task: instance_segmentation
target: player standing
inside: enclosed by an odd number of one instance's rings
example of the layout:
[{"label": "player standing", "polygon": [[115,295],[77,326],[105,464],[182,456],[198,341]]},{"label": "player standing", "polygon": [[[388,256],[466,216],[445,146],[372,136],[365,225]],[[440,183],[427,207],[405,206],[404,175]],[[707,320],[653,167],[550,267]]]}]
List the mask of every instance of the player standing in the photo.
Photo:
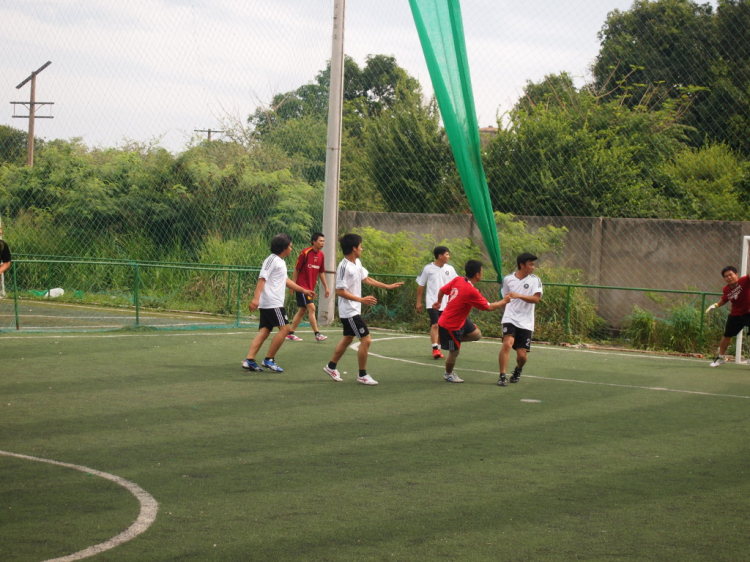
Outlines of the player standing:
[{"label": "player standing", "polygon": [[506,370],[509,360],[511,349],[515,349],[517,354],[517,364],[510,378],[511,383],[519,382],[523,367],[527,361],[527,354],[530,350],[530,344],[534,327],[535,304],[540,301],[543,293],[542,282],[537,276],[533,274],[538,258],[530,253],[522,253],[517,258],[517,271],[506,276],[503,280],[501,292],[504,298],[511,299],[505,308],[502,320],[503,332],[503,343],[499,356],[499,366],[500,374],[498,382],[498,386],[507,386]]},{"label": "player standing", "polygon": [[731,339],[741,332],[743,328],[750,325],[750,276],[737,277],[737,269],[733,266],[726,266],[721,273],[727,284],[723,289],[721,298],[717,303],[710,305],[706,311],[708,313],[715,308],[721,307],[727,302],[731,302],[731,309],[727,320],[724,334],[721,340],[718,355],[710,365],[716,368],[727,361],[725,354]]},{"label": "player standing", "polygon": [[508,302],[508,298],[490,304],[475,286],[483,277],[483,264],[476,260],[469,260],[465,265],[465,277],[457,277],[439,289],[435,302],[431,307],[435,310],[439,310],[443,297],[448,295],[448,303],[438,320],[438,328],[441,347],[448,352],[445,364],[444,380],[451,383],[464,383],[453,370],[461,347],[461,343],[465,341],[478,341],[481,337],[481,332],[468,317],[472,308],[491,311],[499,308]]},{"label": "player standing", "polygon": [[357,380],[360,384],[371,385],[379,384],[366,372],[366,367],[371,339],[367,325],[361,316],[361,304],[372,305],[378,304],[376,297],[370,295],[361,297],[361,283],[385,289],[392,289],[401,286],[403,282],[385,284],[369,277],[369,273],[362,265],[360,259],[362,252],[362,236],[350,233],[343,236],[339,241],[344,256],[337,269],[335,286],[338,299],[339,316],[343,326],[343,336],[335,348],[331,361],[324,367],[324,371],[337,382],[343,381],[336,366],[356,335],[360,341],[358,353],[359,374]]},{"label": "player standing", "polygon": [[456,271],[448,262],[450,258],[450,253],[448,248],[444,246],[437,246],[433,251],[435,261],[425,265],[416,280],[418,285],[416,303],[416,312],[422,312],[422,295],[425,291],[425,302],[430,320],[430,335],[432,347],[432,354],[434,359],[442,359],[443,355],[439,348],[439,339],[438,320],[448,301],[448,296],[443,297],[439,310],[432,309],[432,304],[436,302],[439,289],[457,277]]},{"label": "player standing", "polygon": [[[323,233],[317,232],[311,235],[311,247],[306,248],[299,254],[291,280],[304,288],[314,291],[319,278],[325,290],[325,297],[328,298],[330,294],[325,275],[325,257],[322,251],[325,244],[325,239]],[[292,341],[303,341],[294,333],[307,312],[308,319],[315,336],[316,341],[325,341],[327,337],[319,332],[315,313],[316,309],[315,304],[301,292],[295,292],[298,309],[293,319],[290,333],[285,337]]]},{"label": "player standing", "polygon": [[290,236],[286,234],[278,234],[271,241],[271,253],[263,264],[256,287],[253,299],[249,305],[249,311],[260,310],[260,318],[259,331],[251,343],[247,357],[242,363],[243,368],[250,371],[264,371],[256,362],[255,357],[262,345],[276,326],[279,330],[272,340],[267,355],[261,364],[272,371],[283,372],[282,368],[275,363],[275,355],[285,340],[290,328],[284,304],[285,291],[287,287],[303,293],[311,299],[316,295],[312,291],[304,288],[290,280],[287,275],[287,268],[284,258],[288,257],[292,250],[292,242]]}]

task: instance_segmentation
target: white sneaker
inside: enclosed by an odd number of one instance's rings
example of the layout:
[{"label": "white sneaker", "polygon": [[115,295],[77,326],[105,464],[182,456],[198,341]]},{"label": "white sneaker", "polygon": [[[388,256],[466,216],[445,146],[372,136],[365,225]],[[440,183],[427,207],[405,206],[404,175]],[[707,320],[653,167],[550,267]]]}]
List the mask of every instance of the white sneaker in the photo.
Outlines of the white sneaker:
[{"label": "white sneaker", "polygon": [[724,356],[717,356],[714,361],[710,363],[710,367],[717,367],[724,363],[725,363],[729,360]]},{"label": "white sneaker", "polygon": [[444,376],[444,380],[451,383],[462,383],[465,381],[464,380],[458,377],[455,373],[455,372],[450,374],[445,372]]},{"label": "white sneaker", "polygon": [[288,334],[286,337],[287,340],[294,341],[303,341],[302,338],[299,337],[292,333],[293,334]]},{"label": "white sneaker", "polygon": [[319,333],[315,335],[315,337],[316,341],[321,342],[319,341],[324,341],[329,338],[328,337],[320,333]]},{"label": "white sneaker", "polygon": [[366,385],[376,385],[379,383],[376,381],[368,374],[363,377],[358,377],[357,380],[360,383]]},{"label": "white sneaker", "polygon": [[330,375],[333,380],[339,382],[343,381],[337,369],[330,369],[327,365],[325,366],[324,367],[324,371],[329,375]]}]

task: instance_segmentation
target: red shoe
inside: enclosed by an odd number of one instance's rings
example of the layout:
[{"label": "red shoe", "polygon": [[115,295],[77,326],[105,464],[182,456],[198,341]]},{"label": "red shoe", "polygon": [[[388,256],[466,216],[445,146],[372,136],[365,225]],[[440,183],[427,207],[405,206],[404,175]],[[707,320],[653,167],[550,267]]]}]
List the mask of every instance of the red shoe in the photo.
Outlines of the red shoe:
[{"label": "red shoe", "polygon": [[433,349],[433,358],[437,360],[437,359],[441,359],[445,357],[443,355],[439,349]]}]

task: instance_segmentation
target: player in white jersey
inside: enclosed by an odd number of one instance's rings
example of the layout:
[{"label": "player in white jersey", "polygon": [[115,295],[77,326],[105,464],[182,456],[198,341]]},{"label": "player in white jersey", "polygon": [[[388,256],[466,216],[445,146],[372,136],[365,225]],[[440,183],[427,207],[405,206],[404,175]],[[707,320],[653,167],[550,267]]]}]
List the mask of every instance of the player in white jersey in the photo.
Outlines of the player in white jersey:
[{"label": "player in white jersey", "polygon": [[436,302],[439,289],[457,277],[456,271],[448,262],[450,258],[450,253],[448,248],[444,246],[437,246],[433,251],[435,261],[425,265],[416,280],[418,285],[416,303],[416,312],[422,312],[422,293],[426,293],[425,299],[427,311],[430,318],[430,335],[432,347],[432,354],[434,359],[444,358],[439,347],[439,339],[438,320],[448,301],[447,295],[443,298],[439,310],[432,309],[432,305]]},{"label": "player in white jersey", "polygon": [[510,378],[510,383],[516,383],[520,380],[521,372],[527,360],[527,354],[530,350],[530,344],[534,327],[535,304],[540,301],[543,293],[542,282],[537,276],[533,274],[538,258],[531,253],[522,253],[517,258],[517,271],[506,276],[503,280],[501,293],[503,297],[507,297],[511,300],[506,306],[502,319],[503,333],[503,343],[499,356],[499,366],[500,374],[498,382],[498,386],[507,386],[506,370],[509,360],[511,349],[515,349],[517,354],[517,364]]},{"label": "player in white jersey", "polygon": [[371,339],[368,328],[361,315],[361,304],[372,305],[377,304],[376,297],[369,295],[362,298],[361,287],[362,283],[385,289],[391,289],[401,286],[403,282],[385,284],[369,277],[369,273],[362,265],[360,259],[362,252],[362,237],[356,234],[346,234],[339,241],[344,257],[337,269],[335,287],[338,298],[339,316],[343,326],[343,336],[334,351],[331,361],[324,367],[324,371],[336,382],[343,381],[337,368],[337,364],[351,344],[355,335],[360,341],[358,352],[359,374],[357,380],[360,384],[371,385],[379,384],[365,371]]},{"label": "player in white jersey", "polygon": [[[252,342],[247,357],[242,363],[243,368],[250,371],[263,371],[263,367],[278,372],[284,372],[275,362],[275,355],[283,343],[291,328],[284,305],[285,289],[289,288],[303,293],[312,299],[315,295],[313,291],[303,288],[289,279],[287,273],[287,267],[284,259],[292,252],[292,242],[290,236],[286,234],[278,234],[271,241],[271,253],[263,264],[256,287],[253,299],[249,305],[250,311],[260,310],[259,332]],[[256,363],[255,357],[262,345],[271,333],[274,327],[278,327],[279,331],[272,340],[268,352],[261,366]]]}]

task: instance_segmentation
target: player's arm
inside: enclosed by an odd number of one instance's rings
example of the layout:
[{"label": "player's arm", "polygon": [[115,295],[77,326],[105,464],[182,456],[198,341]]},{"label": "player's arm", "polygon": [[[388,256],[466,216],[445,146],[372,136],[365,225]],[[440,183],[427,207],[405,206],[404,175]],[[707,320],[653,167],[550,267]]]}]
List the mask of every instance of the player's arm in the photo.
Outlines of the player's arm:
[{"label": "player's arm", "polygon": [[728,301],[723,295],[722,297],[718,302],[711,305],[707,308],[706,313],[708,313],[715,308],[718,308],[722,306],[728,302]]},{"label": "player's arm", "polygon": [[363,283],[376,287],[386,289],[393,289],[402,286],[404,282],[399,282],[391,284],[386,284],[376,280],[368,276],[363,281]]},{"label": "player's arm", "polygon": [[4,274],[9,269],[11,265],[11,261],[7,261],[0,264],[0,274]]},{"label": "player's arm", "polygon": [[287,278],[286,283],[287,288],[291,289],[291,290],[303,293],[309,298],[313,299],[315,295],[314,291],[306,289],[299,285],[291,279]]},{"label": "player's arm", "polygon": [[445,293],[441,287],[438,291],[436,302],[431,305],[431,307],[435,310],[440,310],[440,308],[443,298],[449,293]]},{"label": "player's arm", "polygon": [[345,289],[341,288],[336,288],[336,295],[343,298],[364,304],[369,305],[373,305],[377,304],[377,298],[371,295],[363,297],[358,297],[351,293]]},{"label": "player's arm", "polygon": [[541,301],[541,293],[536,293],[530,296],[512,292],[510,292],[505,295],[511,299],[519,299],[529,303],[535,304]]},{"label": "player's arm", "polygon": [[325,275],[325,269],[324,267],[320,269],[319,276],[320,281],[324,288],[325,293],[325,297],[327,298],[331,295],[329,289]]},{"label": "player's arm", "polygon": [[416,303],[416,307],[415,307],[418,312],[421,312],[422,308],[422,299],[424,288],[423,286],[419,285],[418,286],[417,290]]},{"label": "player's arm", "polygon": [[511,298],[509,295],[505,295],[500,301],[497,301],[489,304],[489,308],[488,309],[489,311],[493,311],[503,307],[510,302]]},{"label": "player's arm", "polygon": [[257,283],[252,301],[249,303],[248,307],[251,312],[257,310],[259,305],[259,300],[262,292],[265,285],[266,280],[263,278],[259,278]]}]

